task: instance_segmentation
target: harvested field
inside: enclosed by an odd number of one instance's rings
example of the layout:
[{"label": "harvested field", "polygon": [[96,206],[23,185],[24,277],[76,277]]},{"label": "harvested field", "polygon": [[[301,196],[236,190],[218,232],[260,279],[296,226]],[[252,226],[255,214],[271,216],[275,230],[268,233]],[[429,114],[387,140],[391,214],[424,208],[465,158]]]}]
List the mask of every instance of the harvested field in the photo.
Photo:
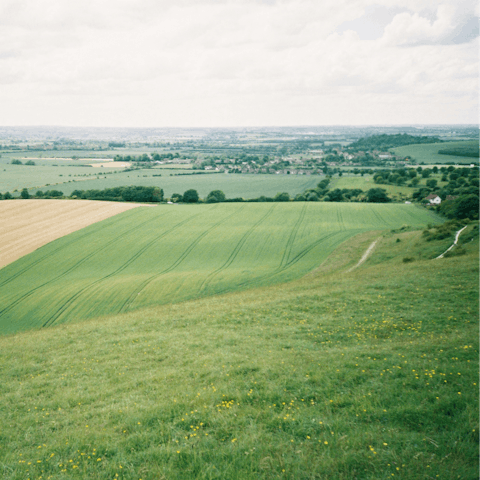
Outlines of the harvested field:
[{"label": "harvested field", "polygon": [[44,245],[63,236],[127,210],[142,206],[138,204],[77,200],[32,200],[8,200],[0,202],[0,268],[14,261]]}]

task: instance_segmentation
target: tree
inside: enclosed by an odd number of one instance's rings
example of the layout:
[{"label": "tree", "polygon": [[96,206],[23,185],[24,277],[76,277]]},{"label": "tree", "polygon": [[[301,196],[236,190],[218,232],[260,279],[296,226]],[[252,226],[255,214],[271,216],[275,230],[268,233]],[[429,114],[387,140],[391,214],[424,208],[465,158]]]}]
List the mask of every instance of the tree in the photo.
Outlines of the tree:
[{"label": "tree", "polygon": [[344,200],[342,190],[338,189],[333,189],[335,190],[330,191],[325,198],[326,201],[335,202],[340,202]]},{"label": "tree", "polygon": [[30,196],[27,189],[25,188],[23,188],[20,195],[22,199],[29,199],[30,197]]},{"label": "tree", "polygon": [[386,190],[381,188],[372,188],[367,191],[367,202],[374,203],[387,203],[391,201],[391,200],[387,195]]},{"label": "tree", "polygon": [[283,192],[281,193],[277,193],[275,197],[274,196],[274,201],[279,202],[286,202],[290,201],[290,196],[287,192]]},{"label": "tree", "polygon": [[464,219],[464,218],[477,219],[479,218],[479,198],[478,194],[476,195],[472,194],[470,195],[463,195],[456,199],[454,208],[454,212],[455,218]]},{"label": "tree", "polygon": [[7,199],[12,199],[12,195],[7,191],[4,195],[4,199],[9,200]]},{"label": "tree", "polygon": [[35,162],[31,160],[28,160],[25,164],[25,165],[30,166],[35,166]]},{"label": "tree", "polygon": [[223,191],[219,190],[214,190],[209,193],[206,199],[207,203],[216,203],[223,202],[227,199]]},{"label": "tree", "polygon": [[182,195],[177,193],[173,193],[170,199],[173,203],[181,202],[183,198],[183,196]]},{"label": "tree", "polygon": [[63,196],[63,192],[62,191],[54,190],[47,190],[49,191],[45,192],[45,196],[50,197],[61,197]]},{"label": "tree", "polygon": [[11,161],[11,164],[17,165],[21,165],[23,164],[20,160],[16,159],[15,159]]},{"label": "tree", "polygon": [[412,186],[417,186],[419,184],[420,180],[418,177],[413,177],[415,178],[412,178],[411,182]]},{"label": "tree", "polygon": [[198,192],[194,189],[190,189],[186,191],[185,191],[183,195],[183,202],[186,203],[197,203],[199,199],[199,197]]},{"label": "tree", "polygon": [[434,189],[437,185],[437,180],[435,179],[430,179],[426,181],[426,185],[430,188]]},{"label": "tree", "polygon": [[35,195],[38,198],[42,198],[44,196],[44,192],[40,190],[38,190]]}]

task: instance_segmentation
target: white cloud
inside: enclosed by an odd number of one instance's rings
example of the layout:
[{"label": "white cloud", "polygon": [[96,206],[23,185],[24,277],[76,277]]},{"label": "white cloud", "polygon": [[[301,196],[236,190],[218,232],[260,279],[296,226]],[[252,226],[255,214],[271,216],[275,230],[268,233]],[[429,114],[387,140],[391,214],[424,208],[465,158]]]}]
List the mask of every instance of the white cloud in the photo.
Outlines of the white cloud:
[{"label": "white cloud", "polygon": [[[409,123],[407,105],[416,104],[415,119],[426,121],[474,122],[477,118],[478,41],[463,41],[459,32],[478,11],[477,2],[463,2],[423,0],[325,0],[267,0],[102,0],[67,1],[55,0],[3,0],[0,4],[0,100],[0,124],[143,125],[203,125],[353,123],[378,123],[376,118],[388,118],[390,123]],[[377,19],[382,37],[369,40],[361,31],[366,12],[384,12]],[[440,117],[436,105],[446,105]]]}]

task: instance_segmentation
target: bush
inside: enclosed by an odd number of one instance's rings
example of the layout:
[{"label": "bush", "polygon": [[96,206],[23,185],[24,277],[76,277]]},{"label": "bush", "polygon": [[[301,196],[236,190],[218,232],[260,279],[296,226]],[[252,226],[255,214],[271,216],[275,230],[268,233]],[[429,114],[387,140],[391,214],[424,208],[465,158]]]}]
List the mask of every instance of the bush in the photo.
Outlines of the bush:
[{"label": "bush", "polygon": [[64,196],[62,191],[54,190],[47,190],[44,195],[47,197],[51,197],[56,198]]},{"label": "bush", "polygon": [[387,203],[391,201],[391,200],[388,196],[385,189],[379,188],[372,188],[367,191],[367,202],[376,203]]},{"label": "bush", "polygon": [[183,202],[186,203],[197,203],[199,199],[199,197],[198,192],[194,189],[188,189],[183,195]]},{"label": "bush", "polygon": [[290,196],[287,192],[283,192],[281,193],[277,193],[275,197],[274,196],[274,201],[279,202],[286,202],[290,201]]},{"label": "bush", "polygon": [[428,241],[438,240],[442,240],[446,238],[453,237],[456,231],[459,229],[460,225],[458,221],[454,220],[450,220],[441,225],[433,227],[429,227],[428,229],[424,230],[422,234],[424,238]]},{"label": "bush", "polygon": [[35,162],[31,160],[28,161],[24,164],[30,166],[35,166]]},{"label": "bush", "polygon": [[404,257],[402,261],[404,262],[402,263],[410,263],[414,261],[414,258],[412,257]]},{"label": "bush", "polygon": [[461,246],[457,246],[452,249],[448,251],[444,254],[444,257],[447,258],[451,257],[464,255],[467,253],[465,249]]},{"label": "bush", "polygon": [[214,190],[209,193],[206,200],[207,203],[214,203],[225,202],[226,198],[224,192],[220,190]]},{"label": "bush", "polygon": [[13,159],[11,162],[11,164],[16,165],[23,165],[23,164],[20,160],[16,159]]}]

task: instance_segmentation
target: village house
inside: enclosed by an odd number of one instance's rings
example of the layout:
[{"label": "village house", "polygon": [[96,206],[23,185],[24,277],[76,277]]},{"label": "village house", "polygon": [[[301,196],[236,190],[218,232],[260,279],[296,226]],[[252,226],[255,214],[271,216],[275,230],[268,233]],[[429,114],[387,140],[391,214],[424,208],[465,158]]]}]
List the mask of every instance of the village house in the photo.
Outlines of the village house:
[{"label": "village house", "polygon": [[425,199],[426,200],[432,205],[437,205],[441,204],[441,199],[438,195],[431,193],[433,194],[429,194]]}]

